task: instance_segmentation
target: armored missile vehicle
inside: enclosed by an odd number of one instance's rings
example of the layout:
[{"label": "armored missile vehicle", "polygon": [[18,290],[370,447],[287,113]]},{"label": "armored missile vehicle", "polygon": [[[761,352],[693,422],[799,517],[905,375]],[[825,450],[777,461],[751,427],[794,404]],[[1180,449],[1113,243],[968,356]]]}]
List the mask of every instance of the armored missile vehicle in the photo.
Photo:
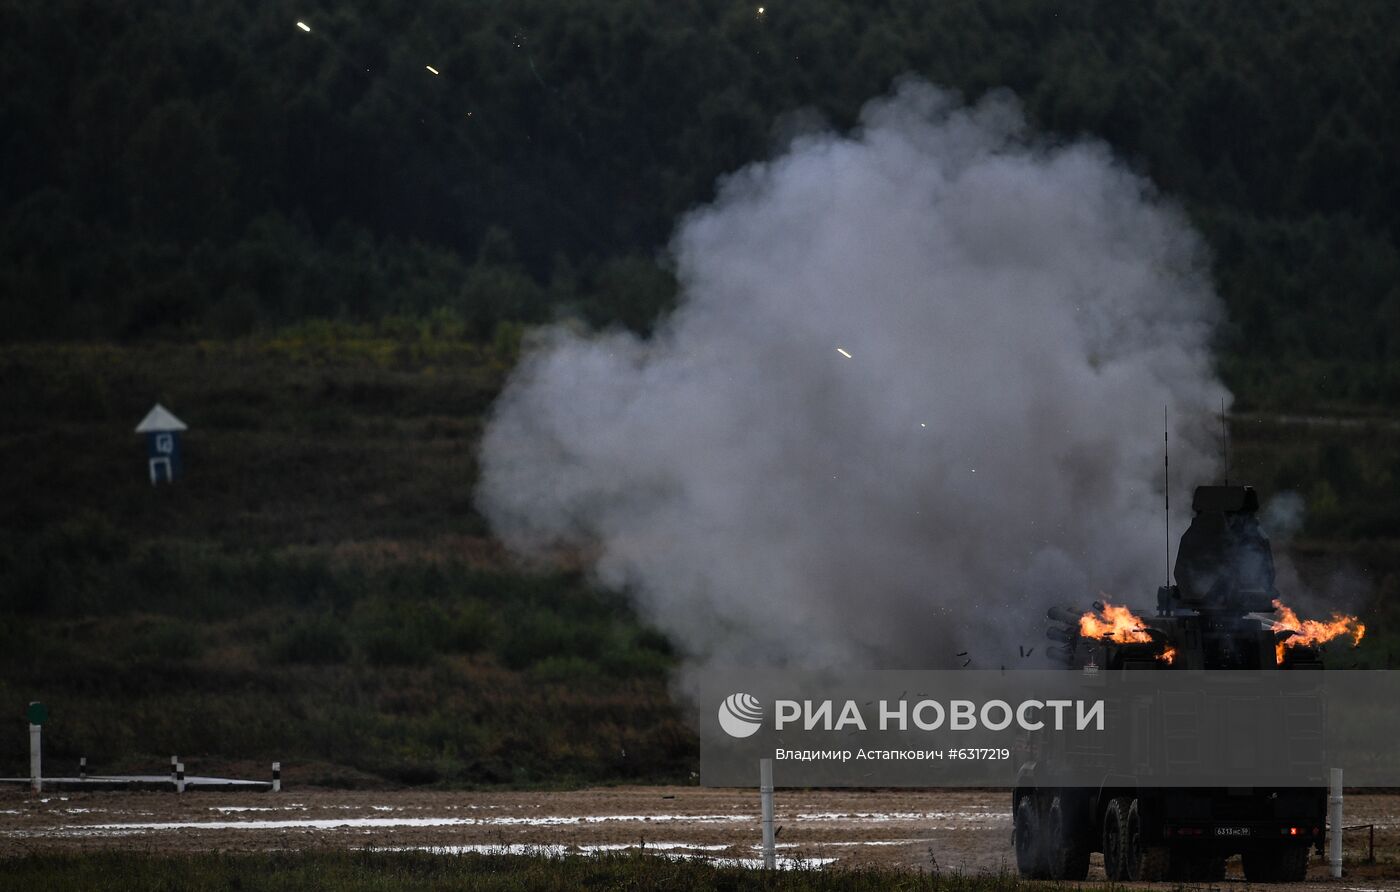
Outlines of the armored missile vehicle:
[{"label": "armored missile vehicle", "polygon": [[[1186,788],[1148,785],[1131,775],[1106,774],[1098,787],[1054,787],[1046,785],[1048,753],[1030,750],[1021,764],[1013,797],[1013,841],[1019,871],[1025,877],[1082,880],[1086,877],[1091,853],[1102,852],[1108,879],[1120,881],[1158,880],[1211,881],[1222,879],[1228,857],[1241,854],[1246,879],[1266,882],[1303,880],[1312,847],[1321,847],[1325,827],[1326,793],[1320,774],[1298,778],[1300,784],[1268,789],[1245,787]],[[1318,649],[1303,643],[1290,643],[1296,635],[1259,614],[1274,612],[1277,596],[1271,547],[1259,523],[1257,494],[1248,486],[1200,486],[1194,493],[1192,522],[1181,538],[1173,573],[1175,584],[1159,588],[1154,615],[1142,617],[1128,608],[1095,601],[1090,612],[1059,606],[1048,611],[1051,657],[1072,670],[1111,673],[1121,670],[1169,671],[1219,669],[1291,671],[1322,668]]]}]

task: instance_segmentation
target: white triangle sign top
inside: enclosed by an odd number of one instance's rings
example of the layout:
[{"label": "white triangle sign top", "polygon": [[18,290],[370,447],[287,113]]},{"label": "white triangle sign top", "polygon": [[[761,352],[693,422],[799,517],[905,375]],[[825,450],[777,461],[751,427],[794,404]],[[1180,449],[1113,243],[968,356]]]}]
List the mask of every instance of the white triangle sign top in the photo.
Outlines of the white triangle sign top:
[{"label": "white triangle sign top", "polygon": [[157,403],[135,429],[136,433],[183,431],[188,429],[186,425],[161,405]]}]

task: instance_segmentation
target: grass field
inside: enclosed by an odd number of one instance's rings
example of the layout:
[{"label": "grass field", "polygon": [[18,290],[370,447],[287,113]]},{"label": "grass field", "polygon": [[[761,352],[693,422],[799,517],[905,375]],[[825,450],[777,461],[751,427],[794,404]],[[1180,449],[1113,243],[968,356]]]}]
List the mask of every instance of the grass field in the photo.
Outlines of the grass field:
[{"label": "grass field", "polygon": [[247,892],[313,889],[352,892],[466,889],[505,892],[516,890],[635,889],[801,890],[926,890],[930,892],[1012,892],[1032,885],[1005,875],[970,876],[877,869],[830,870],[798,869],[774,873],[638,854],[611,854],[557,858],[511,855],[470,854],[450,856],[423,853],[335,852],[181,856],[114,852],[82,855],[31,855],[7,861],[0,875],[0,890],[126,889],[243,890]]},{"label": "grass field", "polygon": [[[521,567],[502,553],[473,504],[477,437],[518,350],[518,332],[479,344],[430,322],[390,321],[377,326],[313,323],[255,339],[186,343],[25,345],[0,348],[0,598],[0,706],[44,699],[53,712],[45,746],[52,766],[73,766],[80,754],[105,771],[158,769],[176,752],[205,772],[283,760],[306,782],[346,786],[394,784],[563,786],[592,783],[686,781],[696,762],[696,739],[666,689],[676,657],[666,639],[640,621],[623,594],[596,589],[567,554],[549,567]],[[1336,664],[1400,667],[1400,424],[1380,408],[1335,424],[1252,416],[1233,421],[1235,474],[1269,493],[1291,488],[1305,497],[1309,520],[1289,547],[1305,577],[1324,590],[1344,575],[1371,630],[1359,651],[1333,654]],[[157,399],[186,421],[185,476],[176,486],[152,488],[146,478],[144,444],[131,430]],[[20,771],[26,755],[23,734],[0,734],[0,773]]]},{"label": "grass field", "polygon": [[[650,856],[694,859],[714,867],[757,867],[760,861],[759,796],[751,789],[640,785],[571,790],[313,790],[298,786],[281,794],[235,793],[75,792],[34,795],[15,789],[0,789],[0,875],[32,876],[26,865],[45,855],[62,866],[70,856],[106,859],[118,851],[198,865],[237,854],[254,856],[236,863],[262,875],[268,853],[303,854],[313,858],[342,853],[327,875],[334,878],[361,853],[428,853],[446,862],[434,868],[452,888],[465,855],[493,855],[505,869],[578,880],[571,866],[542,864],[540,857],[508,859],[499,856]],[[779,789],[774,799],[778,865],[783,871],[820,869],[848,877],[897,878],[921,889],[928,873],[1001,879],[1015,867],[1009,794],[1003,790],[939,789]],[[1345,823],[1356,828],[1343,837],[1348,886],[1400,892],[1400,795],[1352,790],[1347,794]],[[628,857],[615,857],[589,878],[605,888],[666,888],[671,874],[640,875]],[[1092,889],[1106,882],[1101,856],[1092,856],[1087,881]],[[1226,882],[1243,882],[1243,865],[1237,856],[1226,863]],[[1325,858],[1314,856],[1308,879],[1314,884],[1328,873]],[[696,871],[687,876],[695,882],[731,874]],[[1375,826],[1374,857],[1370,859],[1370,827]],[[669,888],[691,888],[677,879]]]},{"label": "grass field", "polygon": [[[150,769],[177,752],[212,770],[228,759],[297,763],[306,781],[335,784],[573,784],[611,780],[673,780],[688,776],[696,743],[667,696],[670,644],[638,622],[623,596],[595,589],[568,563],[530,570],[507,561],[473,507],[476,437],[513,354],[511,344],[478,345],[413,328],[366,331],[314,325],[255,342],[175,345],[14,347],[0,351],[6,405],[0,428],[0,456],[18,471],[0,481],[0,704],[42,698],[54,707],[45,750],[55,766],[85,755],[103,770]],[[185,477],[174,487],[152,488],[145,478],[144,443],[130,430],[157,399],[186,420]],[[0,735],[0,763],[17,770],[24,760],[22,735]]]}]

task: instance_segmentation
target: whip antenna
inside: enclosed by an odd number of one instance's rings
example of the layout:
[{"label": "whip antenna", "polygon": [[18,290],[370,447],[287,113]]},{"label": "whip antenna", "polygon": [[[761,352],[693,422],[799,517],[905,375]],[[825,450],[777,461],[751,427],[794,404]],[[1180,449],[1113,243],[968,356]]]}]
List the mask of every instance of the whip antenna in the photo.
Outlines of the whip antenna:
[{"label": "whip antenna", "polygon": [[1224,484],[1228,486],[1229,482],[1229,435],[1226,417],[1225,399],[1222,397],[1221,402],[1220,421],[1221,425],[1222,449],[1224,468]]},{"label": "whip antenna", "polygon": [[1171,550],[1170,521],[1169,451],[1169,437],[1168,406],[1164,405],[1164,489],[1165,511],[1165,550],[1166,584],[1169,588],[1171,584],[1171,565],[1170,554]]}]

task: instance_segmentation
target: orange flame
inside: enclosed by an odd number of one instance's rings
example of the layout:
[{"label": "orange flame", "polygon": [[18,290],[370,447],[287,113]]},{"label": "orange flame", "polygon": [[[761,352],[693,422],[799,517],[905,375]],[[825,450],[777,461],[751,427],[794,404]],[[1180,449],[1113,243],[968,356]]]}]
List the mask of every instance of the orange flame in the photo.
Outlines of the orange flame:
[{"label": "orange flame", "polygon": [[[1126,606],[1117,605],[1104,601],[1101,617],[1090,611],[1083,612],[1079,622],[1079,633],[1081,637],[1106,639],[1119,643],[1151,643],[1152,638],[1145,629],[1146,623]],[[1171,665],[1176,657],[1176,648],[1167,646],[1157,658]]]},{"label": "orange flame", "polygon": [[1279,616],[1272,627],[1276,631],[1292,630],[1297,634],[1276,644],[1276,661],[1282,664],[1286,647],[1310,645],[1324,643],[1344,635],[1351,635],[1353,645],[1359,644],[1365,633],[1365,625],[1354,616],[1349,616],[1334,612],[1331,621],[1300,620],[1295,611],[1276,599],[1272,603]]},{"label": "orange flame", "polygon": [[1144,630],[1144,621],[1132,613],[1128,607],[1104,602],[1101,619],[1092,611],[1086,611],[1081,617],[1079,623],[1079,632],[1082,637],[1108,639],[1118,643],[1130,643],[1151,642],[1151,638]]}]

